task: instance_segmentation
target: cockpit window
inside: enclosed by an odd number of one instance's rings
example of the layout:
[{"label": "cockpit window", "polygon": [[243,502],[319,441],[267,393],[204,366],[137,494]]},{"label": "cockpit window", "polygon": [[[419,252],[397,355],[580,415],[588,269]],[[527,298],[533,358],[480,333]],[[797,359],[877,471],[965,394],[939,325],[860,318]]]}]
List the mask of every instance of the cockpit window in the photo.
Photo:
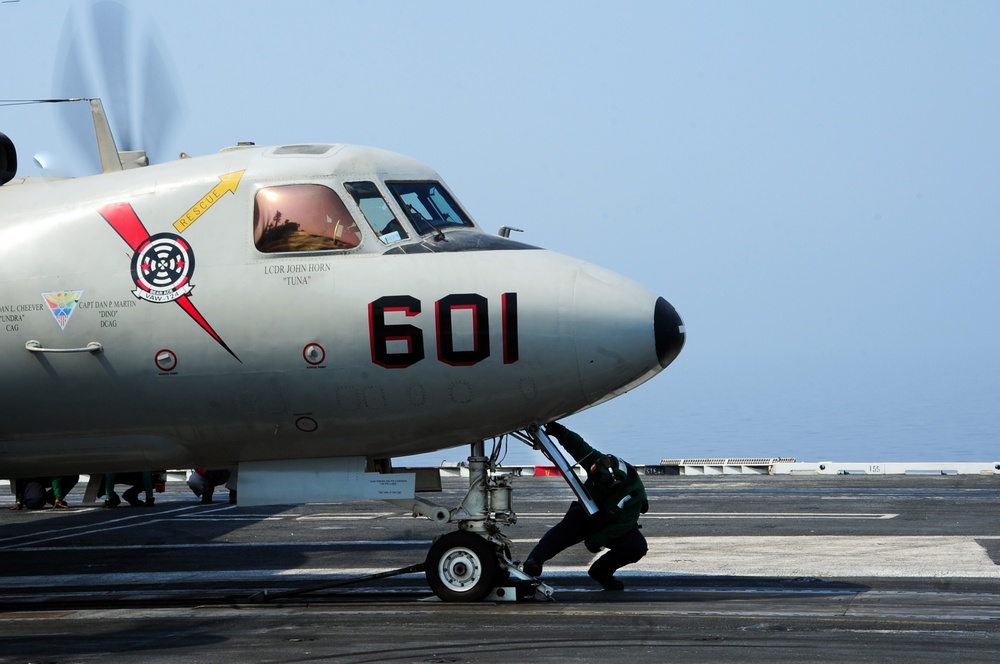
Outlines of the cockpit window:
[{"label": "cockpit window", "polygon": [[383,243],[390,244],[405,239],[409,236],[401,224],[396,218],[374,183],[364,181],[360,182],[345,182],[344,187],[357,203],[363,214]]},{"label": "cockpit window", "polygon": [[464,214],[456,203],[439,183],[432,182],[387,182],[386,184],[413,225],[421,235],[438,232],[447,227],[473,227],[472,223]]},{"label": "cockpit window", "polygon": [[265,253],[286,252],[301,252],[352,249],[360,244],[362,235],[351,215],[340,197],[331,188],[317,184],[297,184],[267,187],[258,191],[255,197],[254,241],[258,250]]}]

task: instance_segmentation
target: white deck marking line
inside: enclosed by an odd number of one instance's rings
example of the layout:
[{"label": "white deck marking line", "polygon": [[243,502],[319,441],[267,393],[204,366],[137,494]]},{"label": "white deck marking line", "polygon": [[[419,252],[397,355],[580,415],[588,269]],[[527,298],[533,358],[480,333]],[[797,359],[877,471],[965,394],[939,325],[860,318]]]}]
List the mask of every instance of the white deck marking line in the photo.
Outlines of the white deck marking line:
[{"label": "white deck marking line", "polygon": [[195,515],[180,515],[185,523],[194,522],[216,523],[239,522],[250,522],[257,523],[269,521],[283,521],[284,519],[280,517],[242,516],[216,516],[218,517],[206,516],[202,517]]},{"label": "white deck marking line", "polygon": [[[772,513],[746,512],[651,512],[640,515],[640,520],[645,519],[790,519],[794,520],[813,519],[845,519],[878,520],[890,519],[898,517],[898,513],[858,513],[798,512],[776,512]],[[517,512],[518,518],[562,518],[564,512],[540,513],[525,513]]]},{"label": "white deck marking line", "polygon": [[[364,576],[393,569],[389,565],[378,568],[355,567],[327,568],[232,570],[219,570],[215,571],[195,570],[180,572],[105,573],[99,574],[74,574],[7,577],[0,579],[0,591],[23,587],[59,587],[64,589],[81,586],[114,586],[142,584],[163,586],[182,583],[196,584],[200,587],[206,583],[229,582],[247,582],[280,579],[290,582],[298,578],[310,578],[323,577],[346,578]],[[423,578],[423,572],[414,572],[400,577]]]},{"label": "white deck marking line", "polygon": [[[208,508],[202,509],[198,512],[191,514],[214,514],[220,512],[228,511],[233,509],[238,506],[231,504],[224,504],[215,506]],[[200,504],[196,507],[205,507]]]},{"label": "white deck marking line", "polygon": [[[358,512],[356,513],[321,513],[301,515],[293,515],[296,520],[306,521],[315,520],[328,520],[375,519],[401,516],[401,512]],[[412,518],[412,514],[406,513],[407,518]]]},{"label": "white deck marking line", "polygon": [[103,532],[107,530],[117,530],[121,528],[128,528],[129,526],[116,526],[112,528],[100,527],[113,523],[120,523],[124,521],[132,521],[146,517],[154,517],[143,523],[153,523],[164,520],[164,515],[195,509],[195,505],[190,507],[181,507],[163,512],[145,512],[141,514],[133,514],[99,524],[88,523],[75,526],[65,526],[28,534],[4,538],[4,545],[0,546],[0,550],[7,549],[16,549],[19,545],[10,545],[9,542],[21,539],[31,539],[51,533],[59,533],[59,536],[38,540],[40,543],[70,537],[76,537],[80,534],[66,531],[87,529],[87,534]]},{"label": "white deck marking line", "polygon": [[56,551],[60,552],[137,550],[150,551],[160,549],[195,549],[204,550],[214,548],[223,549],[245,547],[252,548],[275,547],[324,547],[332,550],[349,547],[367,546],[372,547],[382,546],[391,547],[418,546],[430,546],[433,540],[384,540],[380,541],[365,540],[361,541],[325,541],[253,542],[220,542],[161,544],[111,545],[34,546],[15,547],[18,552],[35,552]]}]

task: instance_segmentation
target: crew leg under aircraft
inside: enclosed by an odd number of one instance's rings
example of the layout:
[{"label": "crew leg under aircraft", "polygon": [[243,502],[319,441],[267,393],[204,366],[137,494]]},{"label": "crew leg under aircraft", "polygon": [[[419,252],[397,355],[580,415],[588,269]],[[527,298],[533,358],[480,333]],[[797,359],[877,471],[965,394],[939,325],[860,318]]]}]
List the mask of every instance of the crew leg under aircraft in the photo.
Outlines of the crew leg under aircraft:
[{"label": "crew leg under aircraft", "polygon": [[[523,566],[524,572],[531,576],[540,576],[544,563],[566,549],[585,540],[589,532],[588,525],[589,517],[578,502],[573,502],[560,522],[551,528],[540,540],[529,555]],[[614,577],[614,573],[621,567],[639,561],[647,552],[647,542],[638,527],[608,543],[608,551],[590,566],[588,574],[606,590],[621,590],[625,585]]]}]

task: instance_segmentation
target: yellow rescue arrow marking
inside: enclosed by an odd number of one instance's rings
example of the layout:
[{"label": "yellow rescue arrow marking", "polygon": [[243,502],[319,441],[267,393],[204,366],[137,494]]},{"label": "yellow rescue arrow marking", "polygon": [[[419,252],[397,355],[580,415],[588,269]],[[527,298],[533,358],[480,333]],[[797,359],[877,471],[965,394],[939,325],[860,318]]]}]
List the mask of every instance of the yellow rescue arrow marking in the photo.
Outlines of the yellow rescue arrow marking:
[{"label": "yellow rescue arrow marking", "polygon": [[178,232],[183,232],[214,205],[226,192],[235,193],[245,169],[220,176],[220,182],[206,195],[172,224]]}]

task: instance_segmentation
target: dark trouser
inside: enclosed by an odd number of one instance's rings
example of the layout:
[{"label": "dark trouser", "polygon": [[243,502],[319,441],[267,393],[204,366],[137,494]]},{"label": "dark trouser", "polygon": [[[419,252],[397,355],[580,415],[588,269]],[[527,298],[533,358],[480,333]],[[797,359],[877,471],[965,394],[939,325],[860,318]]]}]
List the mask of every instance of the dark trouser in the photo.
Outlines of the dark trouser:
[{"label": "dark trouser", "polygon": [[[551,528],[541,539],[529,555],[542,564],[570,546],[583,542],[590,533],[590,517],[578,502],[573,502],[560,522]],[[624,566],[639,561],[647,552],[647,543],[638,526],[606,544],[608,551],[591,566],[609,575]]]},{"label": "dark trouser", "polygon": [[48,493],[52,494],[52,504],[56,499],[61,500],[75,487],[79,479],[77,474],[72,476],[56,476],[51,478],[51,491],[47,493],[47,503],[48,501]]}]

